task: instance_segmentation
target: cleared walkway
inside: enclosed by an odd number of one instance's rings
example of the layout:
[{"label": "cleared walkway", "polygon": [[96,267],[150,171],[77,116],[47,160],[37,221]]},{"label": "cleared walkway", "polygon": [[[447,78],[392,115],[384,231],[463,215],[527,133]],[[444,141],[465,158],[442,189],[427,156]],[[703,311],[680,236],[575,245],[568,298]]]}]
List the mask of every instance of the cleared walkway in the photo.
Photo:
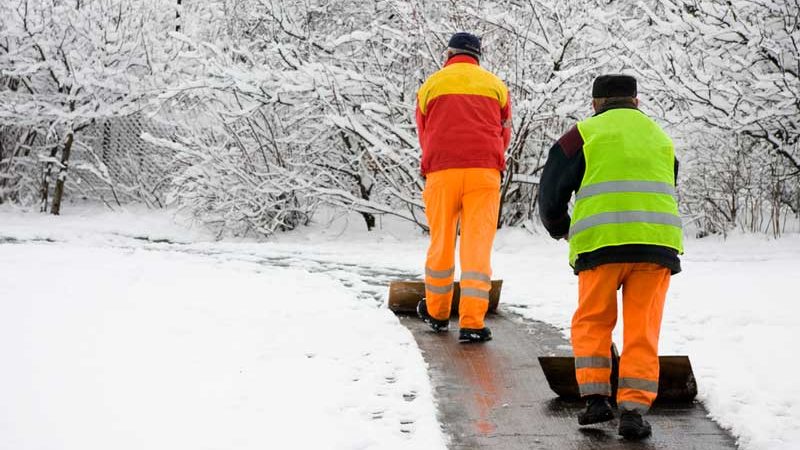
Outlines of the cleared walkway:
[{"label": "cleared walkway", "polygon": [[735,440],[707,417],[707,410],[699,403],[654,406],[648,418],[653,427],[654,435],[643,442],[623,441],[617,434],[617,420],[590,427],[578,427],[576,417],[583,403],[561,401],[550,390],[537,360],[538,355],[568,355],[568,343],[555,328],[544,323],[524,321],[508,313],[487,316],[487,325],[493,330],[494,340],[484,344],[459,344],[457,340],[457,321],[451,322],[451,331],[444,335],[434,333],[416,317],[402,316],[400,321],[412,331],[429,365],[441,420],[451,439],[450,449],[696,449],[736,449]]}]

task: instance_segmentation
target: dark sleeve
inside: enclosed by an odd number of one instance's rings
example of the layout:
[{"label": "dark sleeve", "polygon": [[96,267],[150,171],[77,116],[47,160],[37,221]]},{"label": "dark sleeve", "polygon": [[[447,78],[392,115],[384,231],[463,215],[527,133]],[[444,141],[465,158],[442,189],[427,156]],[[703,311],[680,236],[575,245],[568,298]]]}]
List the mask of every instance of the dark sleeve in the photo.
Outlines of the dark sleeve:
[{"label": "dark sleeve", "polygon": [[570,220],[568,212],[568,205],[573,193],[579,189],[585,170],[585,159],[583,153],[583,140],[576,126],[574,126],[561,137],[551,148],[540,179],[538,199],[539,214],[543,224],[553,238],[559,239],[568,235]]}]

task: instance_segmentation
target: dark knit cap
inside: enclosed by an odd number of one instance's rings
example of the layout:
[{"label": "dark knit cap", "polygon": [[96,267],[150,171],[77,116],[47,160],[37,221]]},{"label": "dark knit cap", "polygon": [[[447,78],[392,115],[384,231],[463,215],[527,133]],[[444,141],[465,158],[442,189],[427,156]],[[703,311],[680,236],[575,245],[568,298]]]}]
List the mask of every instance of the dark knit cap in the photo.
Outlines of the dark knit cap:
[{"label": "dark knit cap", "polygon": [[594,81],[592,91],[592,98],[623,97],[637,97],[637,83],[635,78],[628,75],[614,74],[598,76]]},{"label": "dark knit cap", "polygon": [[473,54],[477,56],[481,56],[481,40],[477,36],[467,32],[460,32],[453,34],[448,43],[448,47],[455,50],[461,50]]}]

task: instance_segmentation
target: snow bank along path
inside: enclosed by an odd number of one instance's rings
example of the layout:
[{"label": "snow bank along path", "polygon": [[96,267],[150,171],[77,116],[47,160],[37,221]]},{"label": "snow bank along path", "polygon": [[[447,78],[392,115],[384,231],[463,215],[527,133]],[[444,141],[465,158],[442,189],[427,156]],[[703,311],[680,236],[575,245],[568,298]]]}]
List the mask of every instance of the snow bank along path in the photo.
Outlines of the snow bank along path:
[{"label": "snow bank along path", "polygon": [[0,414],[0,449],[212,449],[317,448],[346,449],[377,448],[444,448],[444,439],[438,425],[425,365],[411,335],[388,310],[376,308],[330,277],[299,270],[171,252],[91,247],[69,244],[31,243],[0,245],[0,351],[4,365],[0,375],[0,397],[5,405]]}]

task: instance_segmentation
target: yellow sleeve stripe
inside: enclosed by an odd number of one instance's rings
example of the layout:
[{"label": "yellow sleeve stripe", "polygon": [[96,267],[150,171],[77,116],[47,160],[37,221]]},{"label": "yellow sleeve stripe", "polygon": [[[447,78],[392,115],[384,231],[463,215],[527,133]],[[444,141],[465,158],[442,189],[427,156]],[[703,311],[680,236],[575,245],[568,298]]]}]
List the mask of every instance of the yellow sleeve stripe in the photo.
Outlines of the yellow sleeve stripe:
[{"label": "yellow sleeve stripe", "polygon": [[507,105],[508,95],[507,87],[497,77],[475,65],[467,64],[454,64],[441,70],[430,77],[419,90],[417,100],[422,113],[426,114],[428,103],[440,96],[456,94],[479,95],[497,100],[500,107],[503,108]]}]

